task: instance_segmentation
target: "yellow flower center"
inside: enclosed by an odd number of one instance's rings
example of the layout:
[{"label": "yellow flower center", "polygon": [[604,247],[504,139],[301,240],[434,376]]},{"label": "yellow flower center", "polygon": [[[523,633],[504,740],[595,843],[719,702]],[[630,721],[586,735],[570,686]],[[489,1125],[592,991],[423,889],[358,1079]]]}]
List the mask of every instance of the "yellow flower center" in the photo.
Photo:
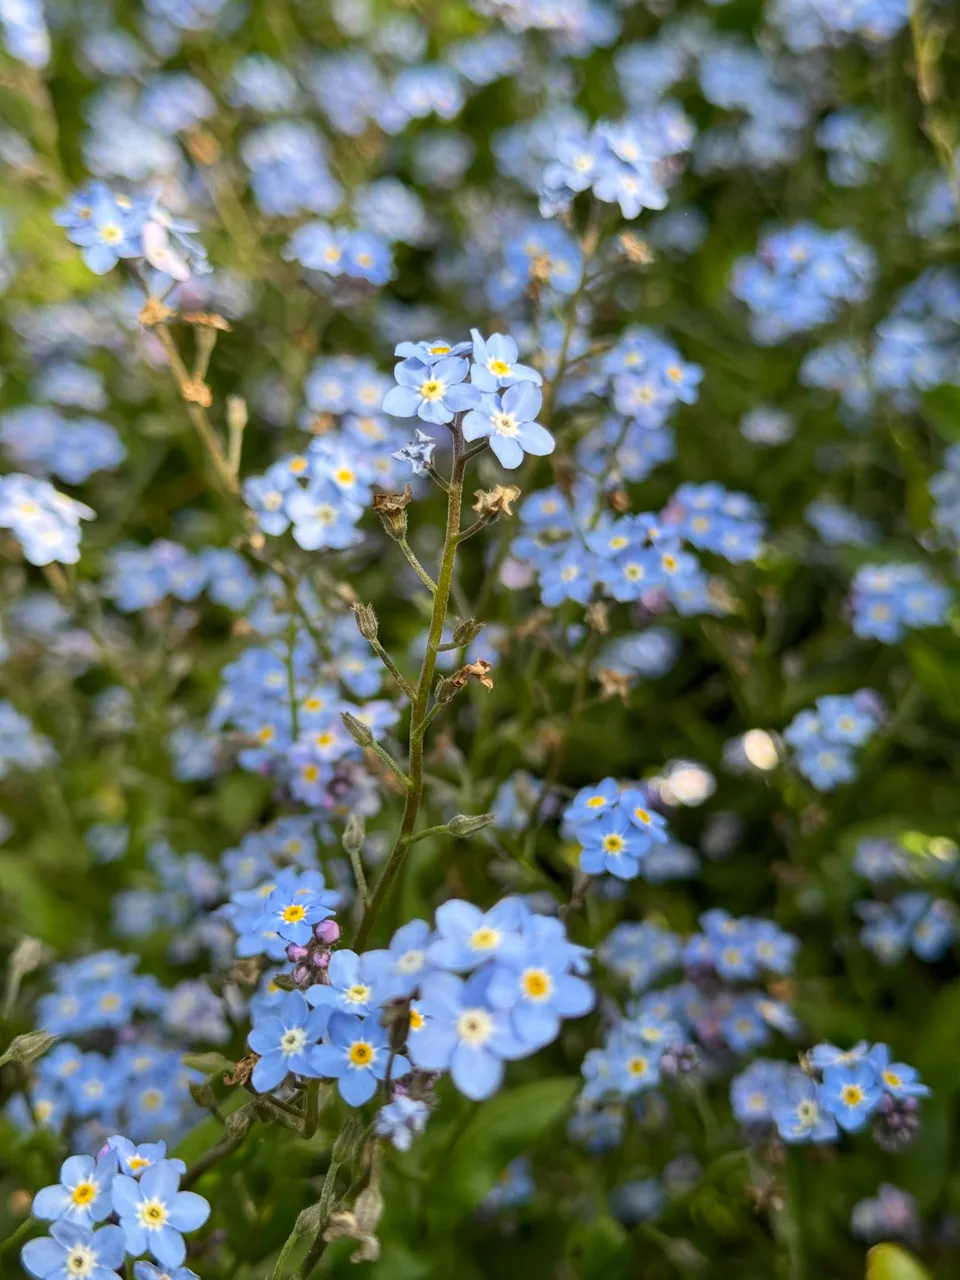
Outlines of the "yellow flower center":
[{"label": "yellow flower center", "polygon": [[496,947],[500,943],[501,935],[498,930],[488,927],[481,927],[474,932],[470,940],[471,946],[476,950],[490,950]]},{"label": "yellow flower center", "polygon": [[354,984],[349,987],[345,993],[346,999],[352,1003],[364,1003],[368,1000],[370,993],[369,987],[362,984]]},{"label": "yellow flower center", "polygon": [[140,1099],[141,1106],[148,1111],[156,1110],[162,1105],[163,1099],[163,1095],[158,1089],[148,1089],[143,1092]]},{"label": "yellow flower center", "polygon": [[422,1014],[416,1008],[410,1008],[409,1025],[410,1031],[418,1031],[423,1027],[425,1020]]},{"label": "yellow flower center", "polygon": [[498,376],[508,376],[511,372],[511,366],[502,360],[491,359],[488,363],[488,369]]},{"label": "yellow flower center", "polygon": [[646,1073],[648,1064],[647,1059],[641,1056],[637,1056],[628,1060],[627,1067],[628,1073],[637,1077]]},{"label": "yellow flower center", "polygon": [[430,353],[436,355],[447,354],[451,349],[449,346],[441,344],[430,348]]},{"label": "yellow flower center", "polygon": [[861,1087],[853,1084],[844,1085],[841,1091],[841,1098],[845,1105],[850,1106],[856,1106],[863,1102],[865,1095]]},{"label": "yellow flower center", "polygon": [[150,1167],[151,1161],[137,1153],[127,1159],[127,1166],[130,1171],[135,1173],[139,1172],[145,1168]]},{"label": "yellow flower center", "polygon": [[146,1200],[141,1203],[138,1211],[141,1225],[151,1230],[159,1230],[165,1223],[168,1215],[166,1207],[159,1199]]},{"label": "yellow flower center", "polygon": [[607,803],[606,798],[600,795],[593,795],[586,802],[586,807],[593,809],[603,807]]},{"label": "yellow flower center", "polygon": [[429,379],[422,383],[419,389],[419,393],[423,399],[431,402],[439,400],[442,396],[445,386],[439,379]]},{"label": "yellow flower center", "polygon": [[900,1076],[894,1072],[889,1070],[883,1071],[883,1077],[884,1083],[893,1088],[900,1087],[902,1084],[902,1080]]},{"label": "yellow flower center", "polygon": [[97,1192],[97,1187],[95,1183],[87,1181],[78,1183],[74,1188],[72,1192],[72,1197],[73,1203],[80,1206],[84,1206],[89,1204],[95,1199]]},{"label": "yellow flower center", "polygon": [[552,989],[552,980],[548,972],[542,969],[527,969],[522,976],[522,986],[527,997],[534,1000],[543,1000],[549,997]]},{"label": "yellow flower center", "polygon": [[305,908],[299,904],[290,904],[283,910],[282,915],[283,921],[289,924],[303,922],[306,912]]},{"label": "yellow flower center", "polygon": [[614,855],[620,854],[623,850],[625,842],[620,834],[610,833],[603,839],[603,848],[606,853]]},{"label": "yellow flower center", "polygon": [[363,1067],[370,1065],[374,1059],[375,1051],[373,1047],[370,1043],[363,1041],[357,1041],[352,1044],[349,1051],[349,1059],[352,1066]]},{"label": "yellow flower center", "polygon": [[106,224],[100,230],[100,238],[106,244],[116,244],[122,241],[123,237],[122,230],[114,224]]}]

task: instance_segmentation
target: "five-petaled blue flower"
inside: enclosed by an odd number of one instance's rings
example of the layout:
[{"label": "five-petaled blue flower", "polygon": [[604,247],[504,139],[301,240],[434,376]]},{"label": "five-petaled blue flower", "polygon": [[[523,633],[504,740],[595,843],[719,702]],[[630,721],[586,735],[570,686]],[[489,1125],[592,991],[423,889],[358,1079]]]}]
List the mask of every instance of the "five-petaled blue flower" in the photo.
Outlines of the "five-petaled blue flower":
[{"label": "five-petaled blue flower", "polygon": [[[372,1018],[364,1019],[336,1010],[331,1016],[324,1043],[314,1050],[312,1057],[317,1073],[325,1077],[337,1079],[340,1094],[349,1105],[359,1107],[373,1096],[379,1080],[384,1079],[390,1055],[387,1031]],[[410,1064],[404,1056],[396,1055],[392,1064],[392,1077],[399,1077],[410,1072]]]},{"label": "five-petaled blue flower", "polygon": [[127,1252],[134,1256],[150,1253],[162,1266],[179,1267],[187,1253],[182,1233],[200,1228],[209,1216],[210,1206],[204,1198],[192,1192],[179,1190],[180,1170],[165,1159],[147,1170],[139,1180],[120,1175],[114,1181],[112,1189],[113,1205],[125,1234]]},{"label": "five-petaled blue flower", "polygon": [[110,1189],[117,1167],[117,1159],[112,1151],[107,1151],[96,1160],[89,1155],[74,1155],[65,1160],[60,1169],[60,1183],[41,1188],[34,1198],[32,1212],[35,1217],[47,1220],[63,1218],[85,1227],[104,1220],[111,1211]]},{"label": "five-petaled blue flower", "polygon": [[520,465],[525,453],[540,457],[553,453],[555,442],[550,432],[534,420],[542,405],[542,393],[532,382],[525,381],[509,386],[502,396],[485,393],[479,406],[466,414],[463,423],[463,438],[469,441],[487,438],[496,457],[505,468],[514,469]]},{"label": "five-petaled blue flower", "polygon": [[405,359],[395,367],[395,375],[398,385],[387,392],[382,405],[383,411],[397,417],[419,417],[425,421],[440,425],[451,423],[455,414],[474,408],[480,403],[480,390],[465,381],[470,365],[465,358],[445,357],[429,365],[416,358]]},{"label": "five-petaled blue flower", "polygon": [[317,1075],[312,1056],[313,1050],[325,1030],[330,1014],[329,1006],[311,1010],[300,992],[288,992],[258,1020],[248,1036],[248,1044],[260,1056],[252,1075],[252,1084],[259,1093],[267,1092],[277,1087],[289,1073],[313,1077]]},{"label": "five-petaled blue flower", "polygon": [[26,1270],[39,1280],[116,1280],[116,1270],[122,1263],[125,1251],[125,1234],[121,1227],[108,1225],[94,1231],[77,1223],[61,1219],[52,1226],[50,1236],[31,1240],[21,1250],[21,1260]]}]

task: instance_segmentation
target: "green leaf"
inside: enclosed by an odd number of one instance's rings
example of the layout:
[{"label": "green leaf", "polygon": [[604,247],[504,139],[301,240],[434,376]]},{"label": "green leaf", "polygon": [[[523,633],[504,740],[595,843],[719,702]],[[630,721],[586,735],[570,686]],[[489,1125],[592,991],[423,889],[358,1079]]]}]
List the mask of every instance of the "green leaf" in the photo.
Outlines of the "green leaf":
[{"label": "green leaf", "polygon": [[960,388],[944,385],[927,392],[923,397],[923,406],[924,414],[945,440],[949,443],[960,442]]},{"label": "green leaf", "polygon": [[952,639],[941,646],[929,638],[912,637],[904,646],[911,666],[921,686],[935,701],[939,712],[948,719],[960,722],[960,663],[955,655],[956,643]]},{"label": "green leaf", "polygon": [[523,1085],[498,1095],[479,1105],[434,1176],[435,1180],[431,1190],[434,1210],[447,1225],[471,1212],[480,1202],[512,1160],[538,1142],[568,1108],[578,1084],[574,1079],[554,1078]]},{"label": "green leaf", "polygon": [[233,1073],[236,1067],[236,1063],[223,1055],[215,1051],[184,1055],[183,1062],[186,1067],[202,1072],[207,1077],[229,1073]]},{"label": "green leaf", "polygon": [[897,1245],[889,1244],[881,1244],[871,1249],[867,1256],[866,1280],[930,1280],[929,1272],[922,1266],[911,1253]]}]

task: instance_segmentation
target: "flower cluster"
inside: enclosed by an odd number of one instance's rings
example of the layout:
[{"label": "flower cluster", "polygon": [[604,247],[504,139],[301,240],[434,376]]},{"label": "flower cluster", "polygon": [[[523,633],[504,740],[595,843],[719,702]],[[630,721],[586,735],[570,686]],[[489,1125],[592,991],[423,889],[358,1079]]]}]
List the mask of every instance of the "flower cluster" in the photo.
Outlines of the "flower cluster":
[{"label": "flower cluster", "polygon": [[81,484],[98,471],[116,469],[126,457],[126,451],[115,429],[109,424],[98,419],[86,417],[70,419],[49,406],[31,405],[11,410],[0,416],[0,441],[14,463],[44,475],[52,475],[69,484]]},{"label": "flower cluster", "polygon": [[31,564],[42,566],[54,563],[75,564],[80,557],[81,520],[94,518],[95,512],[84,504],[57,491],[47,481],[19,473],[12,473],[0,478],[0,528],[9,529],[20,545],[24,556]]},{"label": "flower cluster", "polygon": [[502,1084],[505,1062],[530,1055],[557,1038],[562,1019],[581,1016],[593,1008],[593,991],[580,975],[587,969],[587,952],[568,941],[560,921],[534,914],[519,898],[507,898],[486,913],[469,903],[453,899],[437,909],[433,930],[425,921],[412,921],[398,930],[387,949],[361,953],[331,948],[340,934],[319,894],[299,889],[313,873],[283,881],[283,872],[255,924],[237,940],[240,954],[250,954],[244,939],[256,933],[294,964],[292,978],[301,990],[282,992],[255,1007],[250,1046],[259,1056],[251,1078],[256,1089],[269,1092],[289,1077],[337,1079],[340,1094],[352,1107],[367,1103],[386,1078],[387,1104],[377,1123],[398,1147],[406,1146],[421,1126],[426,1112],[397,1101],[406,1097],[422,1102],[434,1072],[449,1071],[456,1089],[473,1099],[487,1098]]},{"label": "flower cluster", "polygon": [[637,784],[621,786],[614,778],[607,778],[595,787],[582,788],[563,814],[564,824],[581,846],[578,865],[588,875],[609,874],[625,880],[636,878],[641,873],[644,859],[655,843],[664,843],[669,839],[665,819],[653,809],[645,790]]},{"label": "flower cluster", "polygon": [[815,708],[799,712],[784,732],[784,738],[795,750],[794,762],[797,769],[817,790],[826,791],[855,778],[854,748],[861,746],[872,738],[884,720],[884,706],[872,690],[861,690],[853,695],[824,695],[816,700]]},{"label": "flower cluster", "polygon": [[912,1141],[919,1123],[919,1099],[929,1095],[929,1090],[919,1079],[916,1069],[904,1063],[892,1062],[889,1046],[882,1044],[870,1045],[864,1040],[846,1052],[824,1042],[806,1053],[803,1068],[767,1059],[758,1059],[731,1082],[731,1101],[736,1117],[750,1133],[761,1133],[772,1127],[784,1142],[824,1144],[838,1141],[842,1132],[860,1132],[872,1118],[874,1140],[886,1150],[900,1150]]},{"label": "flower cluster", "polygon": [[231,548],[207,547],[195,553],[169,539],[158,539],[146,547],[117,547],[110,552],[103,592],[121,612],[130,613],[152,607],[171,597],[185,603],[194,602],[205,589],[213,602],[235,610],[242,610],[249,605],[257,590],[256,580],[246,560]]},{"label": "flower cluster", "polygon": [[876,271],[873,252],[851,231],[826,232],[812,224],[803,223],[763,235],[756,254],[742,258],[735,265],[730,290],[751,309],[751,333],[757,342],[772,345],[837,318],[842,304],[860,302],[869,295]]},{"label": "flower cluster", "polygon": [[[70,1156],[61,1166],[59,1183],[41,1189],[34,1198],[33,1215],[53,1223],[50,1236],[31,1240],[22,1248],[21,1259],[26,1270],[39,1280],[55,1277],[84,1277],[93,1280],[108,1280],[125,1261],[149,1254],[161,1266],[176,1270],[177,1280],[196,1280],[193,1272],[181,1266],[187,1254],[183,1234],[200,1228],[211,1213],[209,1203],[196,1193],[178,1189],[186,1167],[181,1160],[167,1158],[163,1142],[137,1146],[122,1134],[109,1137],[97,1159],[81,1155]],[[149,1280],[156,1273],[152,1269],[133,1272]]]},{"label": "flower cluster", "polygon": [[693,125],[676,103],[632,115],[621,121],[598,121],[587,134],[576,129],[557,135],[539,189],[540,210],[546,217],[570,207],[575,195],[590,189],[599,201],[618,204],[625,219],[634,219],[645,209],[664,209],[668,200],[666,188],[677,170],[676,159],[689,149],[693,134]]},{"label": "flower cluster", "polygon": [[852,627],[858,636],[891,645],[902,639],[907,630],[942,625],[952,598],[949,589],[936,579],[924,565],[907,563],[865,564],[856,571],[851,587]]},{"label": "flower cluster", "polygon": [[210,270],[204,249],[194,237],[196,225],[175,218],[152,197],[133,199],[117,195],[101,182],[94,182],[74,195],[56,215],[57,223],[65,228],[68,239],[80,247],[84,262],[97,276],[109,272],[121,260],[128,260],[143,272],[152,294],[161,296],[175,284]]}]

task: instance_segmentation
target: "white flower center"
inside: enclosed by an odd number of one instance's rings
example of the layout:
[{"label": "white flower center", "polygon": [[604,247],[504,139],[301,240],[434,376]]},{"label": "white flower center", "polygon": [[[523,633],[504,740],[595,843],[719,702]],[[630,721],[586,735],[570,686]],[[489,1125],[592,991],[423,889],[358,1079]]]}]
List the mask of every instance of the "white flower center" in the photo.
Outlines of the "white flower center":
[{"label": "white flower center", "polygon": [[138,1217],[141,1225],[148,1230],[156,1231],[165,1225],[168,1215],[167,1207],[156,1197],[144,1200],[138,1205]]},{"label": "white flower center", "polygon": [[370,988],[362,984],[353,984],[345,991],[345,998],[349,1003],[362,1004],[366,1002],[370,995]]},{"label": "white flower center", "polygon": [[72,1277],[88,1277],[92,1275],[97,1264],[96,1255],[90,1247],[82,1244],[77,1244],[72,1247],[67,1255],[65,1262],[67,1274]]},{"label": "white flower center", "polygon": [[301,1051],[307,1043],[306,1033],[302,1027],[294,1027],[285,1031],[280,1042],[280,1049],[284,1055],[289,1056]]},{"label": "white flower center", "polygon": [[500,435],[512,438],[516,436],[518,431],[518,423],[513,415],[503,412],[499,412],[492,415],[492,419],[495,431]]},{"label": "white flower center", "polygon": [[493,1034],[494,1028],[493,1019],[487,1011],[479,1008],[465,1010],[461,1013],[456,1024],[457,1036],[470,1047],[479,1047],[485,1044]]},{"label": "white flower center", "polygon": [[399,957],[396,963],[396,968],[399,973],[409,975],[419,972],[423,968],[425,957],[424,951],[416,949],[411,949]]}]

